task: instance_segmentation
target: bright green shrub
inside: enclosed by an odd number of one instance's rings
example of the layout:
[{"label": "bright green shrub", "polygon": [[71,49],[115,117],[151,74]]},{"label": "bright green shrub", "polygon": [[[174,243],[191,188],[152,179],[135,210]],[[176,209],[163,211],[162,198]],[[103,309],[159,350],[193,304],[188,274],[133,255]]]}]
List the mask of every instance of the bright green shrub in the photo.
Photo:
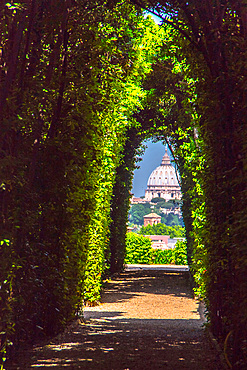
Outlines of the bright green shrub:
[{"label": "bright green shrub", "polygon": [[174,249],[163,250],[157,249],[153,250],[153,254],[152,261],[153,264],[170,264],[181,265],[185,265],[187,264],[187,260],[186,243],[183,241],[178,241]]},{"label": "bright green shrub", "polygon": [[155,264],[175,264],[174,255],[173,256],[173,251],[172,249],[164,250],[159,249],[155,249],[154,251],[153,249],[152,263]]},{"label": "bright green shrub", "polygon": [[151,240],[148,238],[131,232],[127,233],[126,242],[126,251],[125,264],[168,264],[183,265],[187,264],[186,242],[182,241],[178,241],[174,249],[160,250],[162,249],[153,249],[151,246]]},{"label": "bright green shrub", "polygon": [[175,248],[173,250],[173,254],[176,266],[177,265],[182,265],[187,264],[187,257],[186,242],[184,241],[177,241]]},{"label": "bright green shrub", "polygon": [[185,237],[185,228],[178,225],[170,226],[167,225],[162,223],[158,223],[158,224],[143,226],[141,228],[139,232],[139,234],[146,235],[168,235],[172,238],[181,237]]},{"label": "bright green shrub", "polygon": [[128,232],[126,238],[126,252],[125,263],[128,264],[151,264],[152,262],[152,252],[153,250],[151,246],[151,240],[141,235],[136,234],[131,232]]}]

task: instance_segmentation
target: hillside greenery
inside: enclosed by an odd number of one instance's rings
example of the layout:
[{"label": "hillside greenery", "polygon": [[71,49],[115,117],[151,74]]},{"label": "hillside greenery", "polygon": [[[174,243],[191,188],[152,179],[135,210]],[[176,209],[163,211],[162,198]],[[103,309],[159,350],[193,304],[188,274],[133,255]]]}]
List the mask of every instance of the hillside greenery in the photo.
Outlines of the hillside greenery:
[{"label": "hillside greenery", "polygon": [[143,225],[144,221],[143,217],[148,214],[155,210],[153,208],[152,210],[149,203],[143,203],[145,204],[140,203],[142,204],[135,204],[131,205],[129,213],[129,219],[131,223],[138,225]]},{"label": "hillside greenery", "polygon": [[141,227],[139,231],[139,234],[144,235],[169,235],[171,239],[172,238],[181,237],[185,237],[185,228],[177,225],[173,226],[169,226],[161,223],[158,224],[143,226]]},{"label": "hillside greenery", "polygon": [[[183,226],[183,222],[182,218],[172,212],[172,209],[178,206],[178,204],[173,202],[166,202],[162,200],[156,203],[151,202],[151,203],[147,202],[147,203],[132,204],[129,211],[129,219],[130,223],[135,224],[141,226],[144,224],[144,219],[143,217],[148,214],[153,212],[161,216],[161,222],[165,224],[170,226],[177,225]],[[161,208],[170,209],[171,209],[171,213],[165,214],[163,209]]]}]

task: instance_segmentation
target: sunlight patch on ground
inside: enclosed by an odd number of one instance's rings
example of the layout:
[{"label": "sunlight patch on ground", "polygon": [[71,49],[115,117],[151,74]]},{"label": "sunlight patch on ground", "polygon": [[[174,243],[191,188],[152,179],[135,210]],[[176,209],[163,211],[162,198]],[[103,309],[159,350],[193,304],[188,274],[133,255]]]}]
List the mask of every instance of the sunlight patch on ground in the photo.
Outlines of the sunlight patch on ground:
[{"label": "sunlight patch on ground", "polygon": [[175,271],[180,272],[189,271],[189,266],[187,265],[155,265],[137,264],[129,264],[125,265],[125,271],[142,270],[159,270],[157,271],[163,270],[168,272],[169,271]]},{"label": "sunlight patch on ground", "polygon": [[[45,367],[43,366],[50,367],[56,367],[60,365],[56,363],[54,364],[34,364],[30,366],[33,367]],[[65,364],[62,366],[69,366],[71,365],[67,365]]]},{"label": "sunlight patch on ground", "polygon": [[[75,361],[70,359],[66,360],[57,358],[56,359],[42,360],[38,360],[39,363],[33,364],[32,363],[31,367],[52,367],[61,367],[62,364],[62,367],[69,367],[74,366],[70,363]],[[92,359],[88,359],[80,358],[82,359],[77,359],[78,362],[91,362],[94,360]]]},{"label": "sunlight patch on ground", "polygon": [[63,367],[71,367],[71,364],[65,362],[71,362],[71,360],[66,361],[66,360],[61,361],[60,359],[56,359],[52,360],[40,360],[40,363],[31,365],[31,367],[56,367],[61,365],[61,362]]},{"label": "sunlight patch on ground", "polygon": [[104,330],[96,332],[90,333],[87,334],[90,336],[100,335],[109,334],[114,334],[123,332],[123,330],[119,331],[121,330],[111,331],[102,331]]},{"label": "sunlight patch on ground", "polygon": [[[43,360],[42,363],[38,364],[34,364],[30,366],[33,367],[59,367],[57,366],[61,367],[61,364],[64,367],[70,367],[71,369],[71,363],[64,363],[64,359],[62,362],[60,359],[57,359],[55,363],[48,363]],[[77,361],[80,362],[91,362],[94,360],[90,358],[78,358]],[[71,360],[67,360],[66,362],[73,361]],[[49,360],[50,362],[53,360]]]},{"label": "sunlight patch on ground", "polygon": [[112,351],[114,351],[114,348],[105,348],[101,347],[100,349],[105,353]]},{"label": "sunlight patch on ground", "polygon": [[59,351],[71,349],[74,347],[77,347],[81,345],[81,343],[77,342],[79,343],[63,343],[59,345],[49,345],[46,347],[52,350]]}]

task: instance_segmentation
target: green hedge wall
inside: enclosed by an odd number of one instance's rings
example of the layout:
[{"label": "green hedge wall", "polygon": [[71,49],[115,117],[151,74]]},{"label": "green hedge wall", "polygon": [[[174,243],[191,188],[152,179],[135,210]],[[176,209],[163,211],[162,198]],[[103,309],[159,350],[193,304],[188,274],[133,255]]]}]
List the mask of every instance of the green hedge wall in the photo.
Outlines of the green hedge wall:
[{"label": "green hedge wall", "polygon": [[151,70],[153,57],[161,44],[161,32],[152,20],[143,18],[129,2],[107,4],[103,1],[87,2],[55,1],[49,2],[4,3],[0,5],[1,31],[1,67],[5,70],[0,83],[0,116],[1,120],[0,141],[0,245],[1,267],[0,280],[1,352],[5,358],[6,346],[12,340],[15,345],[57,333],[80,312],[84,300],[94,304],[99,300],[102,276],[109,268],[110,255],[109,236],[111,201],[117,168],[120,164],[124,149],[126,129],[136,124],[132,116],[135,111],[142,109],[146,93],[141,86],[146,74]]},{"label": "green hedge wall", "polygon": [[126,251],[125,264],[168,264],[183,265],[187,265],[187,257],[186,242],[178,241],[174,249],[163,250],[159,249],[153,249],[151,246],[151,239],[135,233],[129,232],[126,237]]}]

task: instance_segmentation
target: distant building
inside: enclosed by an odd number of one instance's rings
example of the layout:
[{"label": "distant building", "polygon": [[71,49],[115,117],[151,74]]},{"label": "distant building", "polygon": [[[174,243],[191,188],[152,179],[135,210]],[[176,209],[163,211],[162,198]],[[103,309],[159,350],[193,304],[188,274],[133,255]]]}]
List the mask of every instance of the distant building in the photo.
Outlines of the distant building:
[{"label": "distant building", "polygon": [[168,249],[168,242],[169,236],[167,235],[143,235],[146,237],[150,238],[152,242],[152,248],[157,249]]},{"label": "distant building", "polygon": [[161,250],[171,249],[175,248],[177,242],[181,240],[182,241],[186,240],[184,239],[186,238],[170,238],[170,236],[168,235],[143,235],[146,237],[150,238],[152,243],[151,246],[155,249],[163,249]]},{"label": "distant building", "polygon": [[135,197],[133,196],[130,201],[132,205],[133,204],[144,204],[148,202],[145,198]]},{"label": "distant building", "polygon": [[182,217],[181,207],[180,209],[180,207],[177,207],[173,208],[167,208],[169,209],[164,208],[160,208],[160,210],[163,214],[167,215],[171,213],[174,214],[179,215],[177,216]]},{"label": "distant building", "polygon": [[178,182],[176,171],[174,167],[171,163],[170,158],[166,148],[162,161],[161,165],[154,169],[148,179],[147,188],[145,192],[145,200],[150,201],[154,198],[159,197],[165,199],[165,201],[173,200],[177,199],[178,201],[182,196],[180,186]]},{"label": "distant building", "polygon": [[187,239],[182,237],[181,237],[178,237],[174,238],[169,238],[168,241],[168,249],[176,248],[175,247],[177,242],[180,241],[184,241]]},{"label": "distant building", "polygon": [[151,213],[149,214],[144,216],[144,227],[148,225],[154,226],[152,225],[156,224],[161,223],[161,216],[160,216],[155,213]]},{"label": "distant building", "polygon": [[137,232],[138,231],[138,227],[134,226],[133,227],[129,226],[127,226],[127,232]]}]

